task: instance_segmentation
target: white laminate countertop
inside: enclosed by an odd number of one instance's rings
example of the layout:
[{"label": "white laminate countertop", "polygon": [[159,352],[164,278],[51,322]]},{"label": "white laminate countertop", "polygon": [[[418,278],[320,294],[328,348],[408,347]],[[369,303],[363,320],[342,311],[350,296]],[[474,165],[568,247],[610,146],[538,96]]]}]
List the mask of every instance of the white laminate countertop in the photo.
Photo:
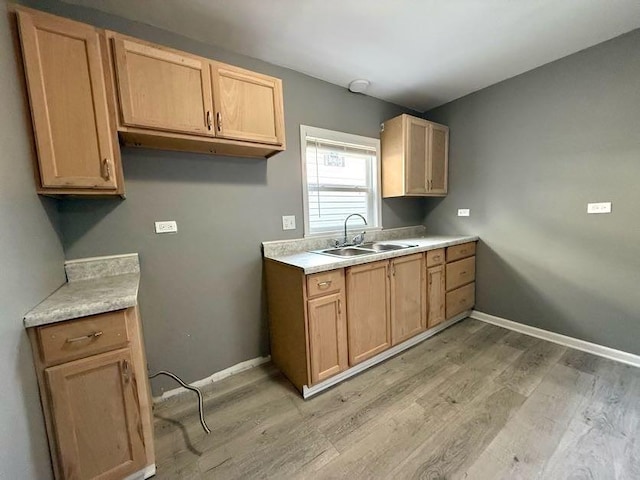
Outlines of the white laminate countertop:
[{"label": "white laminate countertop", "polygon": [[132,307],[136,305],[140,276],[138,254],[129,254],[107,257],[100,257],[88,259],[74,260],[65,263],[65,268],[69,281],[62,286],[33,309],[24,316],[24,324],[26,328],[34,327],[91,315]]},{"label": "white laminate countertop", "polygon": [[428,235],[420,237],[406,238],[388,240],[383,243],[411,244],[416,246],[399,250],[343,258],[311,252],[300,252],[286,255],[274,256],[265,255],[266,258],[300,269],[306,274],[311,274],[387,259],[465,243],[479,240],[479,236],[433,236]]}]

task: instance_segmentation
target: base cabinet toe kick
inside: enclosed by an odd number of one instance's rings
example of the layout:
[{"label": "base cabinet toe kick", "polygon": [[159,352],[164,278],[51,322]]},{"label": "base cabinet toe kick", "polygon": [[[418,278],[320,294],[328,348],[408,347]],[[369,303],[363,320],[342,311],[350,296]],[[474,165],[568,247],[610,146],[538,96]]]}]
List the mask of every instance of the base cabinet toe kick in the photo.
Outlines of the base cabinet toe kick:
[{"label": "base cabinet toe kick", "polygon": [[301,269],[267,258],[265,264],[271,347],[271,356],[274,363],[302,394],[307,398],[407,349],[468,316],[475,303],[475,263],[476,241],[397,257],[324,272],[306,275]]}]

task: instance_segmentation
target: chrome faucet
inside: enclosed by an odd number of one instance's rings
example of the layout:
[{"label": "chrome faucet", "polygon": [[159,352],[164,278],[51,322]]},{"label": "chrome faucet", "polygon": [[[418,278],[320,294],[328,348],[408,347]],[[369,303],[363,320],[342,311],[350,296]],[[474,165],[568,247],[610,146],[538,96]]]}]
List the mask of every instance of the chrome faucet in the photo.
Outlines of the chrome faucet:
[{"label": "chrome faucet", "polygon": [[347,216],[344,222],[344,234],[342,242],[336,241],[336,247],[353,245],[357,245],[363,243],[364,239],[365,233],[364,231],[357,235],[352,238],[351,242],[348,241],[347,224],[348,221],[351,217],[356,216],[360,217],[364,222],[365,225],[368,225],[366,220],[361,214],[355,213]]}]

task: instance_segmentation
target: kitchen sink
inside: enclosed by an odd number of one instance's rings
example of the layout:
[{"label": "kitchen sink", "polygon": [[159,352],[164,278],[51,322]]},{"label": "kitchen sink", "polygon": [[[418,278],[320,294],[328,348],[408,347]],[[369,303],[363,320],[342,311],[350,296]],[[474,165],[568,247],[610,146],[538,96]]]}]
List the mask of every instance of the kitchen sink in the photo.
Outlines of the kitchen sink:
[{"label": "kitchen sink", "polygon": [[316,252],[313,253],[318,253],[336,256],[343,257],[347,257],[372,254],[376,252],[372,250],[363,249],[356,247],[341,247],[339,248],[333,248]]},{"label": "kitchen sink", "polygon": [[403,244],[392,244],[381,242],[369,242],[354,246],[339,247],[315,251],[311,253],[315,253],[341,257],[348,257],[366,255],[370,255],[409,248],[416,246],[417,245]]}]

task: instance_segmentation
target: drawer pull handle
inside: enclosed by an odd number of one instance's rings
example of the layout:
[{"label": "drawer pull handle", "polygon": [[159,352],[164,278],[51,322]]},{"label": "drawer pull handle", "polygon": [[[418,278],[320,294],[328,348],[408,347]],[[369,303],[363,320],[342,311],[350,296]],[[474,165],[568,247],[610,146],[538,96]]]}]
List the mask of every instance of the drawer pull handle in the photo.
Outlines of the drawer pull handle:
[{"label": "drawer pull handle", "polygon": [[212,112],[208,111],[206,113],[206,121],[208,130],[211,130],[212,128],[212,124],[211,113]]},{"label": "drawer pull handle", "polygon": [[340,315],[342,314],[342,310],[341,299],[338,299],[338,314]]},{"label": "drawer pull handle", "polygon": [[462,275],[466,275],[468,273],[465,271],[461,271],[460,273],[461,277]]},{"label": "drawer pull handle", "polygon": [[328,287],[331,285],[332,281],[333,280],[330,280],[326,281],[318,282],[317,285],[318,288],[323,288]]},{"label": "drawer pull handle", "polygon": [[103,333],[102,331],[98,331],[82,336],[73,338],[69,338],[65,341],[68,343],[73,343],[89,339],[97,338],[104,334]]}]

